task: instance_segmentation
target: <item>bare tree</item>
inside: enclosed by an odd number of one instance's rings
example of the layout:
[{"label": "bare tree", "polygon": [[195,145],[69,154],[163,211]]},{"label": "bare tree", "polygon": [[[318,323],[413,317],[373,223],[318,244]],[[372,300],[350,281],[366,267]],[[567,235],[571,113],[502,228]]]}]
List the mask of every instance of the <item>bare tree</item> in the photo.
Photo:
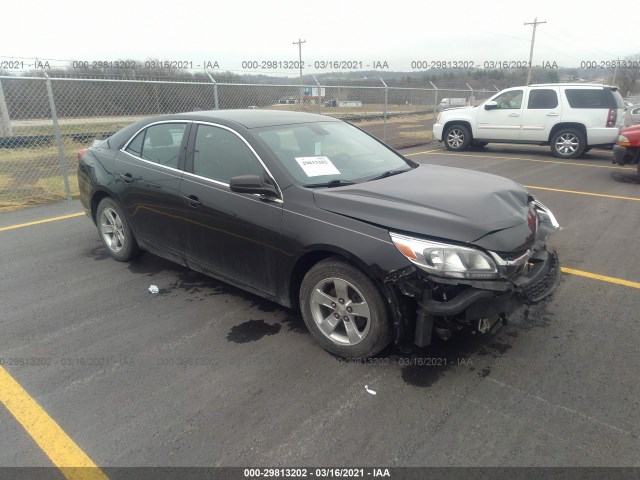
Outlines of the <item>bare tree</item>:
[{"label": "bare tree", "polygon": [[618,68],[617,77],[617,83],[620,88],[621,95],[625,97],[631,93],[637,92],[638,82],[640,79],[640,53],[632,55],[628,56],[622,61]]}]

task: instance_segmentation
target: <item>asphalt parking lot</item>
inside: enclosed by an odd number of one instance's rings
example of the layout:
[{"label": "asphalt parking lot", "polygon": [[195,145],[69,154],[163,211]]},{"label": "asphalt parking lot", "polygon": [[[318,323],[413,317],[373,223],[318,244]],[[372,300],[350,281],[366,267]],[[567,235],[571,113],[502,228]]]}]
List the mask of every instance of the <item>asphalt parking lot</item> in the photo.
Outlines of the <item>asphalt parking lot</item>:
[{"label": "asphalt parking lot", "polygon": [[[491,337],[462,336],[421,349],[389,349],[367,363],[344,362],[322,350],[306,331],[303,321],[289,310],[149,254],[128,265],[112,261],[101,246],[95,229],[77,201],[48,205],[0,215],[0,356],[3,369],[35,402],[79,450],[100,467],[159,466],[640,466],[640,347],[640,267],[640,251],[637,246],[640,223],[640,183],[635,169],[611,165],[611,151],[595,150],[574,161],[553,159],[547,147],[493,146],[456,155],[434,144],[402,151],[418,162],[455,166],[506,176],[524,185],[554,213],[564,229],[550,240],[567,270],[551,301],[522,313]],[[0,466],[53,466],[61,434],[21,423],[7,407],[7,389],[0,403]],[[152,283],[161,289],[158,295],[146,291]]]}]

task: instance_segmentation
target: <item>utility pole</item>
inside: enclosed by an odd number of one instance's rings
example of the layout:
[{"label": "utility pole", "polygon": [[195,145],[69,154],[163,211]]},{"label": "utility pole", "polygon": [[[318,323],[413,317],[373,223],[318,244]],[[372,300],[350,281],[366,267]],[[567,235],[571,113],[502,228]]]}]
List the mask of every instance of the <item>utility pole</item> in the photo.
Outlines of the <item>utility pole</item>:
[{"label": "utility pole", "polygon": [[298,44],[299,52],[299,64],[300,68],[299,81],[300,98],[299,102],[300,104],[300,108],[302,108],[303,101],[302,80],[302,72],[303,68],[302,59],[301,49],[302,43],[306,43],[306,40],[302,40],[299,38],[298,42],[293,42],[294,45]]},{"label": "utility pole", "polygon": [[532,67],[532,60],[535,40],[535,36],[537,25],[546,23],[546,21],[542,21],[538,22],[536,17],[533,22],[528,22],[530,23],[525,22],[524,25],[533,25],[533,30],[531,44],[529,62],[529,66],[527,80],[526,85],[528,86],[530,84]]},{"label": "utility pole", "polygon": [[612,81],[612,85],[616,86],[616,81],[617,77],[619,64],[620,62],[619,57],[616,62],[616,67],[615,65],[614,73]]}]

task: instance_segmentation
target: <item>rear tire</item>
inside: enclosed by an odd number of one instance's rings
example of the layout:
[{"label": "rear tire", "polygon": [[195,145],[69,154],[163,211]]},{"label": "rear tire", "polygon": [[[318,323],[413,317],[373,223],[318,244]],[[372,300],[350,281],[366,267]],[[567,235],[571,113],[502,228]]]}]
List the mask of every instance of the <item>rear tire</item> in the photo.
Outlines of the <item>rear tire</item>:
[{"label": "rear tire", "polygon": [[451,151],[462,151],[468,148],[471,141],[471,136],[469,130],[466,126],[459,124],[454,124],[446,129],[443,138],[444,143],[447,149]]},{"label": "rear tire", "polygon": [[318,263],[309,270],[302,281],[300,292],[300,309],[307,328],[315,339],[325,350],[344,358],[366,358],[376,354],[386,347],[392,341],[392,332],[388,313],[384,299],[380,292],[371,279],[356,267],[339,259],[329,258]]},{"label": "rear tire", "polygon": [[556,157],[564,159],[572,159],[576,158],[582,154],[586,147],[586,140],[584,135],[580,130],[573,128],[565,128],[557,131],[553,136],[550,143],[552,154]]},{"label": "rear tire", "polygon": [[141,251],[133,234],[133,232],[121,208],[116,201],[108,196],[100,201],[96,214],[96,222],[100,238],[103,245],[111,257],[118,261],[127,262],[140,255]]}]

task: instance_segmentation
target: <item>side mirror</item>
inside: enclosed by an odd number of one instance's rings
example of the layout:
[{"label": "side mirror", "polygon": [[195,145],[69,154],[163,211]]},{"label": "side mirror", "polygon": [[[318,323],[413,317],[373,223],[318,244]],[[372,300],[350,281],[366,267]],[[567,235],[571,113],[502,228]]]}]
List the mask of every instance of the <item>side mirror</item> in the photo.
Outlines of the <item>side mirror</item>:
[{"label": "side mirror", "polygon": [[239,176],[233,177],[230,180],[230,189],[235,192],[242,193],[259,194],[271,197],[278,197],[278,194],[275,188],[271,185],[266,183],[257,175],[243,175]]},{"label": "side mirror", "polygon": [[498,107],[498,105],[496,101],[489,101],[484,104],[484,109],[487,110],[497,109]]}]

